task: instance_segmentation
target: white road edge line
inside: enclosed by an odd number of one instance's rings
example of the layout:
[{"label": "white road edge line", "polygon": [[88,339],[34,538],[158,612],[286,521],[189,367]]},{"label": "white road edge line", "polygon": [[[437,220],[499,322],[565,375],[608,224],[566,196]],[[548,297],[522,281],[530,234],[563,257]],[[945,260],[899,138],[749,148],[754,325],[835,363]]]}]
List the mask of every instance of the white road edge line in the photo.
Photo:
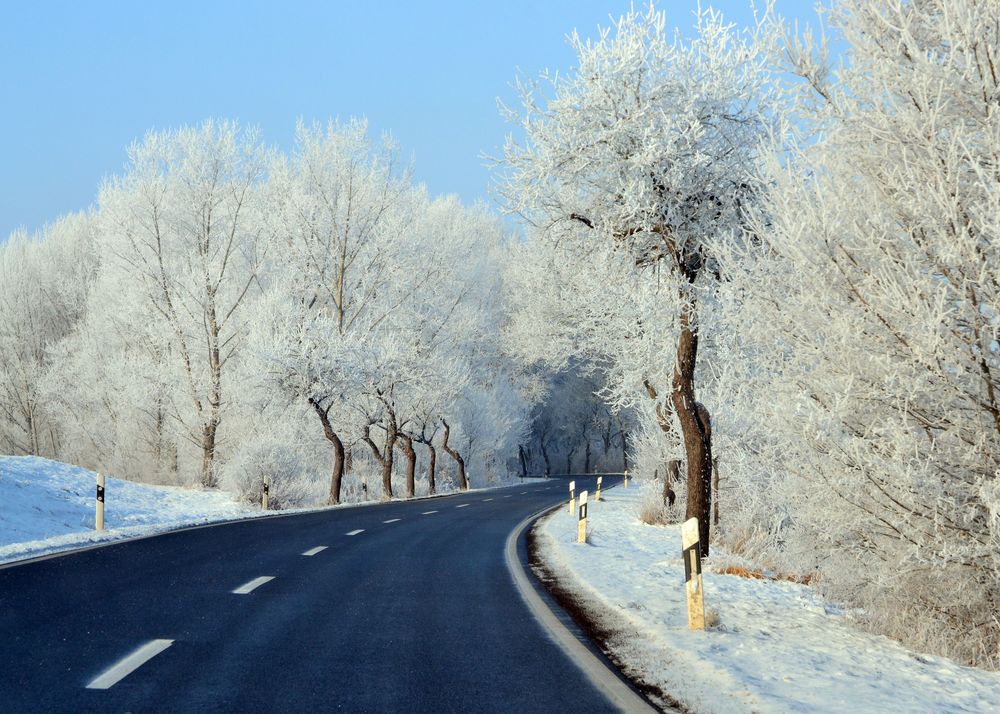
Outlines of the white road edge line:
[{"label": "white road edge line", "polygon": [[86,685],[86,689],[94,689],[107,690],[151,659],[168,648],[173,644],[173,640],[165,639],[154,639],[141,646],[136,650],[120,660],[92,680]]},{"label": "white road edge line", "polygon": [[256,578],[233,590],[231,594],[248,594],[260,586],[274,579],[274,576],[262,576]]},{"label": "white road edge line", "polygon": [[384,524],[389,524],[400,521],[402,519],[396,518],[395,518],[383,521]]},{"label": "white road edge line", "polygon": [[469,506],[471,504],[467,503],[466,503],[456,506],[456,508],[460,508]]},{"label": "white road edge line", "polygon": [[429,515],[434,514],[438,512],[437,510],[431,510],[433,511],[423,512],[422,515]]},{"label": "white road edge line", "polygon": [[317,546],[306,551],[301,554],[304,556],[313,556],[324,550],[328,548],[327,546]]},{"label": "white road edge line", "polygon": [[354,536],[364,532],[364,529],[356,529],[345,534],[345,535],[350,536]]},{"label": "white road edge line", "polygon": [[582,671],[593,684],[622,712],[655,712],[656,710],[624,683],[604,662],[577,640],[576,636],[562,623],[535,590],[517,555],[517,542],[520,534],[538,518],[562,506],[547,507],[523,519],[508,536],[505,548],[505,561],[516,587],[523,600],[536,619],[544,628],[550,637]]}]

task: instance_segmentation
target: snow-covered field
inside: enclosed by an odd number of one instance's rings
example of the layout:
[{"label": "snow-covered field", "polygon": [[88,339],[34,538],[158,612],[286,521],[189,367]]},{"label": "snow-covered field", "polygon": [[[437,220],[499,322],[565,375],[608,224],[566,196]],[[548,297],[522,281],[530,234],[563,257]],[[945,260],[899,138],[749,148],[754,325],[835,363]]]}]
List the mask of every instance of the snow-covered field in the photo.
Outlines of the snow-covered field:
[{"label": "snow-covered field", "polygon": [[74,547],[155,533],[178,527],[257,515],[261,512],[238,503],[226,492],[145,485],[108,477],[106,481],[105,504],[105,531],[94,532],[96,476],[94,472],[76,466],[36,457],[5,457],[0,461],[0,562],[41,555]]},{"label": "snow-covered field", "polygon": [[680,526],[652,527],[637,520],[642,488],[606,490],[600,503],[590,502],[588,544],[576,544],[577,520],[564,508],[547,517],[537,530],[541,556],[563,585],[581,597],[585,607],[621,636],[609,638],[612,652],[628,671],[655,685],[693,712],[1000,712],[1000,674],[964,667],[946,659],[910,652],[889,639],[860,631],[839,611],[806,586],[786,582],[749,579],[710,572],[712,557],[705,564],[706,608],[719,614],[718,625],[704,632],[691,632],[687,627]]}]

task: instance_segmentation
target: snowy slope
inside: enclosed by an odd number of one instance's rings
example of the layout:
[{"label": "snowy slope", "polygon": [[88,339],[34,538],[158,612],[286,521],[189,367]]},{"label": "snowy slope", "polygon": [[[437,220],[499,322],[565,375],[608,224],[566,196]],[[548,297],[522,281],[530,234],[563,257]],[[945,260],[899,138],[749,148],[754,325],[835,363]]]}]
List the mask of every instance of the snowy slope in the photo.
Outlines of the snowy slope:
[{"label": "snowy slope", "polygon": [[703,633],[690,632],[687,627],[679,526],[650,527],[637,520],[641,489],[617,487],[589,507],[590,543],[576,544],[576,519],[563,508],[550,516],[539,526],[539,546],[545,563],[613,629],[625,635],[612,640],[611,648],[627,669],[637,673],[694,712],[891,712],[1000,712],[1000,674],[961,666],[946,659],[909,652],[891,640],[857,630],[842,613],[806,586],[785,582],[758,580],[705,572],[706,607],[719,613],[719,625]]},{"label": "snowy slope", "polygon": [[94,531],[96,476],[94,472],[72,465],[36,457],[4,457],[0,460],[0,562],[42,554],[71,547],[157,532],[178,526],[244,517],[260,513],[236,502],[229,493],[144,485],[113,478],[106,478],[105,531],[99,534]]}]

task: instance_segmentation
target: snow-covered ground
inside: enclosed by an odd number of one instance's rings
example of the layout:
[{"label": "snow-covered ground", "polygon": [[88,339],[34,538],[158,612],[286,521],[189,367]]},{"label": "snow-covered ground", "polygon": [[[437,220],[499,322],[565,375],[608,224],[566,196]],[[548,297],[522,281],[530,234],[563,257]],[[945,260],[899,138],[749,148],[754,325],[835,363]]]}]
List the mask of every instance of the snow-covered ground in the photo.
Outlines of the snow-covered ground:
[{"label": "snow-covered ground", "polygon": [[658,687],[692,712],[1000,712],[1000,674],[961,666],[946,659],[910,652],[889,639],[857,630],[842,613],[806,586],[780,581],[756,580],[710,572],[712,557],[705,564],[704,584],[707,609],[718,613],[719,623],[705,632],[688,631],[679,526],[648,526],[637,520],[642,488],[606,490],[600,503],[589,502],[589,543],[577,545],[577,522],[565,507],[546,518],[537,530],[540,555],[562,584],[581,598],[583,606],[617,634],[608,641],[614,657],[629,672]]},{"label": "snow-covered ground", "polygon": [[[230,520],[276,515],[236,501],[229,492],[148,485],[107,477],[105,487],[105,531],[94,532],[95,511],[96,473],[81,467],[37,457],[0,456],[0,563],[30,558],[90,545],[156,534],[182,527]],[[286,509],[280,513],[302,513],[326,509],[331,506]],[[480,492],[520,485],[517,481],[475,490]],[[381,501],[334,506],[338,508],[375,505]],[[436,496],[423,496],[418,498],[434,498],[450,494],[440,493]]]},{"label": "snow-covered ground", "polygon": [[226,492],[145,485],[108,477],[105,488],[105,531],[94,532],[96,473],[80,467],[36,457],[6,457],[0,457],[0,563],[91,544],[151,534],[182,526],[260,515],[260,511],[238,503]]}]

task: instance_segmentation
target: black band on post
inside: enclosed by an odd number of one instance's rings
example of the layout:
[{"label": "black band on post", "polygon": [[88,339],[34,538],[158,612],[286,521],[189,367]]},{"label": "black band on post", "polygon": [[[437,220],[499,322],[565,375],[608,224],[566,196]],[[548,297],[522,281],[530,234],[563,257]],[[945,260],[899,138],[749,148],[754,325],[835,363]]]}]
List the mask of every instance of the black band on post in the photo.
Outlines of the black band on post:
[{"label": "black band on post", "polygon": [[105,487],[98,485],[97,488],[97,501],[103,503],[105,500]]},{"label": "black band on post", "polygon": [[691,559],[688,554],[694,552],[696,574],[701,575],[702,569],[699,542],[696,542],[682,550],[682,557],[684,562],[685,572],[685,582],[692,580]]}]

